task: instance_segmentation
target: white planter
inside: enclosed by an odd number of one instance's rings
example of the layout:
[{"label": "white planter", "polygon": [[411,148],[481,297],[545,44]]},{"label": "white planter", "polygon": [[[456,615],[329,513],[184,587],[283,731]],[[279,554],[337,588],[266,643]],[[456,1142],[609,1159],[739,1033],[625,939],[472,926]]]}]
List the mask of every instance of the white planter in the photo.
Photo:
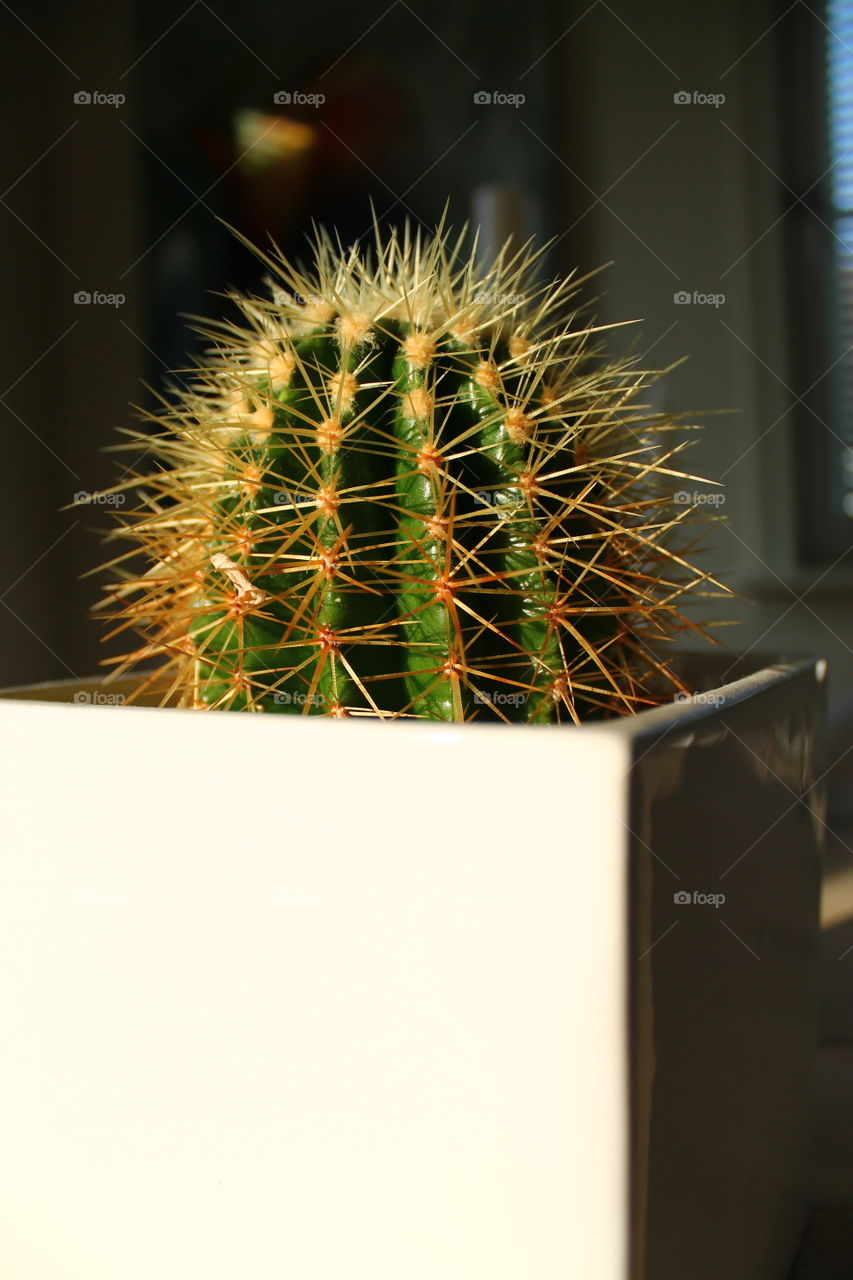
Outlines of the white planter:
[{"label": "white planter", "polygon": [[[812,1064],[820,818],[813,783],[823,664],[790,661],[727,685],[717,701],[684,701],[614,723],[580,729],[400,724],[60,704],[98,684],[43,687],[0,700],[5,786],[0,924],[3,1087],[0,1091],[0,1257],[13,1280],[351,1280],[780,1280],[802,1227]],[[726,895],[724,905],[674,902],[677,892]]]}]

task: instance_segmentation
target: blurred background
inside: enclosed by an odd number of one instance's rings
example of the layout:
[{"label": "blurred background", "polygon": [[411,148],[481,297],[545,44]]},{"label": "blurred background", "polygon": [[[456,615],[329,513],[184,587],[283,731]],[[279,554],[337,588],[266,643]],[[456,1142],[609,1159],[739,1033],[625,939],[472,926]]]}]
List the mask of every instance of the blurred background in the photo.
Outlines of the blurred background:
[{"label": "blurred background", "polygon": [[[612,348],[633,340],[655,368],[689,357],[659,383],[656,407],[690,414],[707,428],[692,454],[692,469],[726,485],[706,566],[735,590],[723,641],[733,652],[810,652],[828,658],[831,736],[826,764],[831,785],[827,963],[836,977],[853,963],[850,872],[853,867],[853,161],[853,3],[722,0],[700,7],[669,0],[529,0],[523,7],[500,0],[369,0],[358,7],[328,0],[300,6],[268,0],[165,2],[42,0],[40,6],[0,8],[0,276],[3,282],[0,400],[5,462],[0,471],[0,685],[91,675],[102,654],[98,626],[88,618],[98,579],[80,577],[104,556],[98,541],[114,512],[87,497],[116,479],[119,463],[103,451],[140,406],[175,383],[198,347],[181,314],[218,315],[225,305],[216,290],[260,287],[258,263],[223,225],[300,256],[313,220],[336,227],[345,243],[369,234],[373,208],[382,224],[435,223],[449,200],[451,221],[479,224],[484,255],[507,236],[550,238],[548,274],[612,263],[595,284],[601,321],[637,319],[637,333],[617,329]],[[850,998],[835,979],[824,1000],[824,1040],[851,1041]],[[697,484],[691,500],[700,505],[715,489]]]},{"label": "blurred background", "polygon": [[853,206],[853,23],[849,4],[726,0],[687,8],[670,0],[530,0],[523,13],[501,0],[292,5],[246,0],[240,5],[120,1],[106,14],[91,0],[71,6],[47,0],[36,11],[1,7],[0,267],[4,284],[0,348],[0,420],[10,464],[0,469],[0,686],[91,674],[105,651],[90,613],[98,579],[81,577],[105,556],[98,541],[115,512],[88,498],[135,460],[103,453],[134,420],[131,404],[151,408],[199,349],[184,315],[223,315],[222,289],[261,287],[259,265],[223,223],[262,245],[272,236],[291,255],[302,255],[313,219],[331,226],[349,243],[369,233],[372,209],[384,225],[410,219],[431,228],[448,203],[452,222],[479,225],[485,255],[507,236],[549,238],[548,273],[610,265],[596,280],[598,319],[640,321],[612,334],[612,348],[633,341],[656,368],[690,357],[657,385],[657,408],[692,414],[706,429],[692,451],[693,470],[726,486],[696,485],[689,499],[727,517],[714,532],[706,566],[739,594],[724,608],[736,625],[716,634],[734,651],[795,650],[829,658],[834,801],[853,821],[853,712],[853,315],[849,300]]},{"label": "blurred background", "polygon": [[[313,219],[336,228],[346,243],[368,235],[373,207],[382,223],[435,223],[448,200],[452,221],[479,223],[484,254],[507,236],[553,238],[548,273],[613,263],[595,282],[600,319],[642,322],[613,334],[612,346],[636,341],[650,366],[690,357],[657,387],[658,407],[691,414],[707,428],[693,451],[694,470],[726,484],[707,565],[739,593],[729,612],[739,623],[720,638],[734,650],[801,650],[827,656],[836,717],[853,697],[853,450],[851,321],[848,287],[853,204],[849,5],[722,1],[704,10],[661,0],[530,1],[522,17],[509,3],[379,3],[355,7],[327,0],[304,6],[245,0],[238,8],[210,3],[116,3],[107,15],[91,0],[69,6],[47,0],[33,13],[3,7],[0,235],[5,308],[0,358],[0,412],[8,443],[0,516],[0,683],[11,684],[92,673],[100,659],[98,627],[87,616],[98,582],[79,577],[103,556],[97,540],[113,514],[100,503],[73,502],[115,479],[119,463],[102,451],[133,418],[131,403],[150,406],[198,349],[183,314],[220,315],[226,305],[215,291],[261,286],[259,265],[222,223],[263,244],[272,236],[289,254],[302,255]],[[697,485],[697,504],[716,491]]]},{"label": "blurred background", "polygon": [[98,625],[88,617],[98,579],[81,577],[104,557],[98,541],[115,512],[87,499],[135,459],[102,452],[134,418],[131,404],[151,407],[199,349],[183,315],[220,315],[226,305],[216,291],[261,286],[258,263],[223,224],[264,245],[272,235],[288,254],[303,254],[312,219],[336,228],[346,243],[367,235],[371,221],[434,225],[448,201],[452,222],[479,225],[484,256],[507,236],[552,238],[548,274],[613,264],[595,280],[600,320],[641,322],[613,333],[612,347],[635,341],[649,366],[689,358],[658,384],[656,407],[691,414],[707,428],[691,454],[695,470],[726,487],[696,486],[691,501],[714,500],[727,522],[716,530],[705,563],[738,594],[726,611],[737,624],[718,636],[733,651],[811,651],[830,659],[833,808],[853,811],[853,708],[853,313],[849,286],[853,224],[853,19],[850,4],[724,0],[687,10],[673,0],[530,0],[523,13],[501,0],[284,5],[269,0],[115,3],[107,15],[92,1],[45,0],[36,10],[0,8],[3,111],[0,117],[0,265],[5,292],[0,355],[0,414],[9,464],[0,470],[0,686],[93,673],[103,653]]}]

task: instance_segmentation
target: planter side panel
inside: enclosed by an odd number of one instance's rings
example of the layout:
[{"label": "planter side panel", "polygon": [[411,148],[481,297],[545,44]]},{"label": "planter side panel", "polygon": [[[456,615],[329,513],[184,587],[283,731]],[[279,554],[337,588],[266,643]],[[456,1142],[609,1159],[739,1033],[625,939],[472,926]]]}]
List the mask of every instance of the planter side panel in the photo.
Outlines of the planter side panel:
[{"label": "planter side panel", "polygon": [[591,1277],[624,1280],[627,1266],[628,1095],[626,1018],[624,742],[603,734],[387,726],[0,701],[0,729],[8,749],[0,907],[0,1013],[6,1045],[0,1107],[0,1259],[17,1280],[130,1280],[291,1276],[304,1280],[437,1280]]},{"label": "planter side panel", "polygon": [[811,668],[758,690],[742,701],[721,700],[716,712],[685,718],[679,709],[663,737],[637,741],[632,797],[634,937],[635,1280],[778,1280],[790,1267],[807,1213],[805,1178],[811,1137],[816,1007],[816,967],[822,814],[820,789],[813,789],[819,766],[824,691]]}]

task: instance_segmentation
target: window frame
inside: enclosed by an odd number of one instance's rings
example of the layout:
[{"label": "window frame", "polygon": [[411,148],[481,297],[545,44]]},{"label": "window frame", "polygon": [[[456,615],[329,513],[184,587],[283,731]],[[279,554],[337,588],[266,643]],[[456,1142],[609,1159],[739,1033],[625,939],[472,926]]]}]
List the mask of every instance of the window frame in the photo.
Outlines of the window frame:
[{"label": "window frame", "polygon": [[853,568],[853,521],[843,512],[842,436],[832,426],[840,417],[839,352],[835,331],[839,299],[832,226],[836,216],[831,193],[826,42],[828,38],[827,4],[821,0],[814,11],[799,5],[777,24],[777,87],[780,172],[779,197],[784,229],[784,263],[789,381],[796,398],[792,408],[791,445],[795,494],[793,545],[798,567],[804,569]]}]

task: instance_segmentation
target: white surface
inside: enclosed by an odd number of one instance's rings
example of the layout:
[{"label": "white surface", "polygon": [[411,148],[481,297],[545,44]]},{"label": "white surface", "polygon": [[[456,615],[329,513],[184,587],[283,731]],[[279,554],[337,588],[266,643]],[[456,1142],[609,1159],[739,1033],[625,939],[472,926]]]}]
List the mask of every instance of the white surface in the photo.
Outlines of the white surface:
[{"label": "white surface", "polygon": [[627,1104],[625,1000],[625,831],[620,800],[628,740],[598,730],[457,729],[1,702],[4,853],[0,862],[0,1270],[12,1280],[343,1280],[363,1276],[375,1280],[622,1280],[626,1273]]}]

